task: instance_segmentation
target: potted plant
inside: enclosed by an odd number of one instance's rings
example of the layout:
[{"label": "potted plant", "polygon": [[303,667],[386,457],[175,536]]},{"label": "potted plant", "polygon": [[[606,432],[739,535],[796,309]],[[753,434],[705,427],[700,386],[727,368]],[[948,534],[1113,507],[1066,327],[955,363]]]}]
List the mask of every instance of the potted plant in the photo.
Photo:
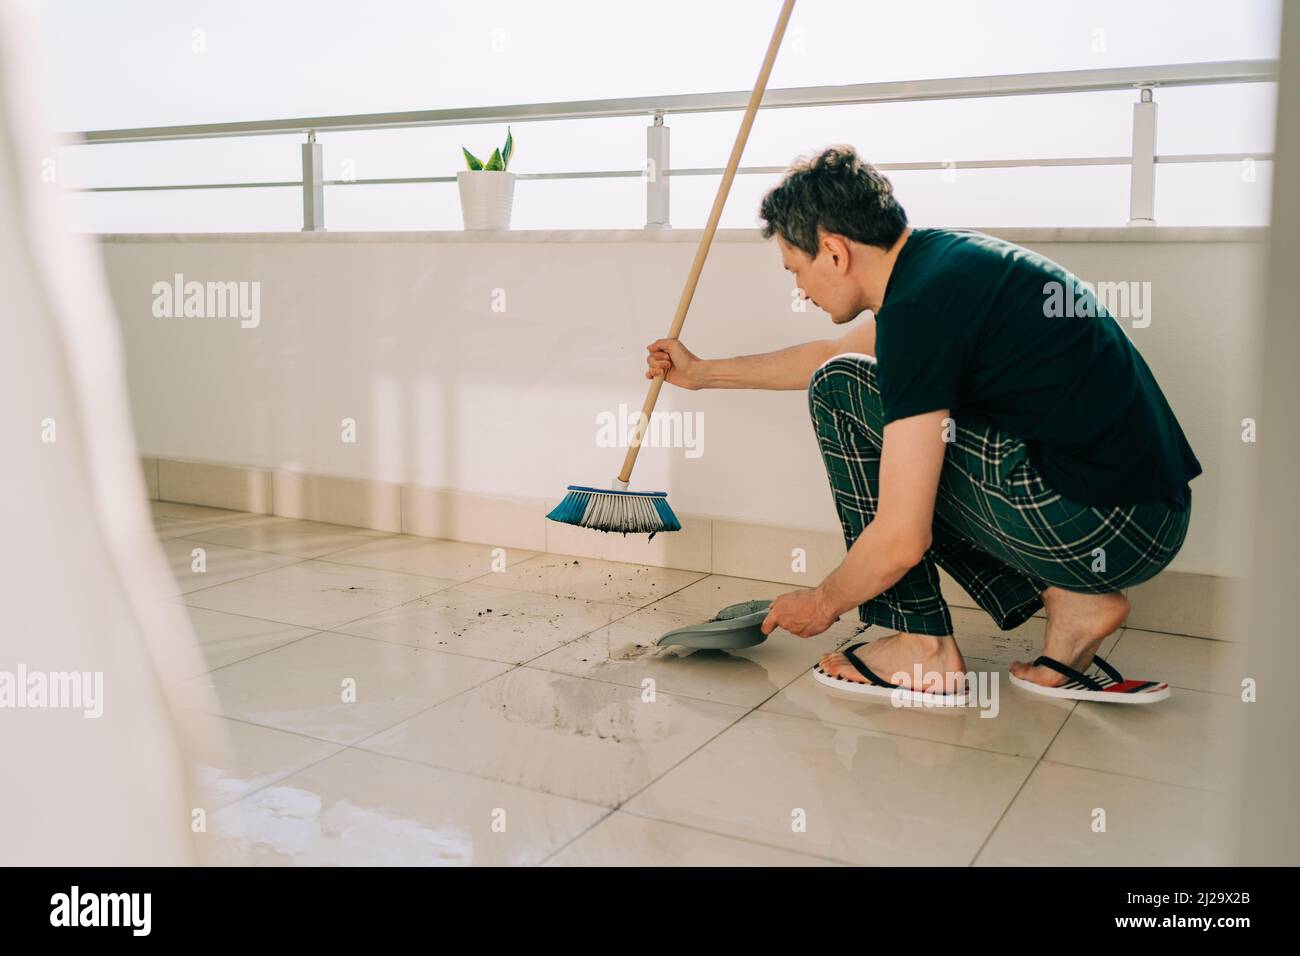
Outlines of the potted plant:
[{"label": "potted plant", "polygon": [[504,147],[495,150],[485,164],[462,146],[468,169],[457,173],[464,229],[509,229],[516,174],[507,170],[513,153],[513,139],[509,128]]}]

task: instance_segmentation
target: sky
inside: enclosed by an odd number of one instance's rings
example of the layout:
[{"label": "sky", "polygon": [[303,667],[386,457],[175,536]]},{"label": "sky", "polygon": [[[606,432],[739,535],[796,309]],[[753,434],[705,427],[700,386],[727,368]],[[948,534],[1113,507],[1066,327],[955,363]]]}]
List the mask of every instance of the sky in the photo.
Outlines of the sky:
[{"label": "sky", "polygon": [[[585,0],[448,2],[444,0],[218,0],[42,0],[39,11],[52,128],[66,131],[750,89],[780,6],[779,0],[658,0],[653,4]],[[1280,0],[912,0],[900,3],[799,0],[770,81],[772,88],[1275,57]],[[744,163],[777,166],[832,142],[849,142],[874,161],[957,161],[956,178],[933,173],[898,174],[900,195],[924,219],[962,225],[1122,225],[1127,211],[1126,169],[960,170],[961,159],[1127,154],[1133,95],[1116,93],[767,112],[759,115]],[[70,186],[280,180],[299,176],[299,138],[282,136],[184,143],[69,148],[59,156],[61,180]],[[301,227],[299,190],[256,190],[82,195],[88,228],[108,231],[294,229]],[[1272,138],[1272,86],[1160,90],[1159,152],[1268,152]],[[447,129],[323,135],[327,178],[342,178],[343,163],[357,177],[449,175],[461,167],[460,145],[485,154],[505,137],[496,125]],[[1270,168],[1261,163],[1248,178],[1237,163],[1158,169],[1157,215],[1166,224],[1255,224],[1266,221]],[[646,121],[630,119],[515,124],[516,172],[639,168],[643,161]],[[520,182],[516,197],[516,227],[637,227],[644,223],[644,182],[633,180]],[[455,185],[329,187],[326,200],[329,228],[458,229]],[[669,117],[675,166],[723,166],[739,113]],[[701,226],[717,183],[716,177],[672,179],[674,226]],[[775,177],[749,176],[738,179],[722,225],[753,225],[757,200]]]}]

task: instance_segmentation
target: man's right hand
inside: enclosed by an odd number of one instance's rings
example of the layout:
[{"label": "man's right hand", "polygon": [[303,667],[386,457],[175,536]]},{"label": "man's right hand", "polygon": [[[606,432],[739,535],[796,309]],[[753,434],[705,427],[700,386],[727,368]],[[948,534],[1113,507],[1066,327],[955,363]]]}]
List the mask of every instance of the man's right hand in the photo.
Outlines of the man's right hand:
[{"label": "man's right hand", "polygon": [[664,338],[656,341],[647,346],[648,353],[646,378],[651,379],[662,373],[667,383],[691,390],[702,388],[702,384],[699,380],[703,362],[677,340]]}]

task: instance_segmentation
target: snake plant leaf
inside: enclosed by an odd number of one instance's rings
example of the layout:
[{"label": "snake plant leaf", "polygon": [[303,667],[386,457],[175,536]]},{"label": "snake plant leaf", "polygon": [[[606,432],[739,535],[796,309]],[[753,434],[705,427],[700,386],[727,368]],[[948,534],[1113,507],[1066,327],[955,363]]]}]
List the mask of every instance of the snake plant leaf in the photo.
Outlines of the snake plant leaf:
[{"label": "snake plant leaf", "polygon": [[512,132],[508,126],[508,135],[502,153],[503,169],[507,170],[513,154],[513,143]]},{"label": "snake plant leaf", "polygon": [[489,159],[483,167],[484,171],[504,171],[504,164],[500,149],[494,149],[493,153]]},{"label": "snake plant leaf", "polygon": [[476,157],[462,146],[462,151],[467,163],[468,169],[472,171],[478,171],[483,169],[483,163]]}]

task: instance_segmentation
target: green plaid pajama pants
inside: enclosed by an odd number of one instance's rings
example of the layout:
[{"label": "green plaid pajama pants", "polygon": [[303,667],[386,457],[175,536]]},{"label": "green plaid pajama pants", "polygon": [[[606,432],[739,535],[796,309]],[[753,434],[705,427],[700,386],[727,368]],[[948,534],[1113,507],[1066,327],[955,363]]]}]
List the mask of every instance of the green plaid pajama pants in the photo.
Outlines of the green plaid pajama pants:
[{"label": "green plaid pajama pants", "polygon": [[[890,589],[858,607],[860,621],[911,633],[945,636],[954,633],[948,607],[941,594],[937,568],[943,568],[1005,631],[1023,623],[1042,606],[1041,592],[1050,584],[1072,592],[1112,592],[1149,580],[1170,563],[1185,539],[1191,512],[1155,502],[1115,507],[1089,507],[1066,499],[1047,485],[1031,464],[1025,442],[994,425],[968,417],[955,423],[940,476],[930,547],[923,559]],[[875,358],[846,353],[829,360],[813,374],[808,388],[810,411],[848,548],[877,512],[883,419]]]}]

